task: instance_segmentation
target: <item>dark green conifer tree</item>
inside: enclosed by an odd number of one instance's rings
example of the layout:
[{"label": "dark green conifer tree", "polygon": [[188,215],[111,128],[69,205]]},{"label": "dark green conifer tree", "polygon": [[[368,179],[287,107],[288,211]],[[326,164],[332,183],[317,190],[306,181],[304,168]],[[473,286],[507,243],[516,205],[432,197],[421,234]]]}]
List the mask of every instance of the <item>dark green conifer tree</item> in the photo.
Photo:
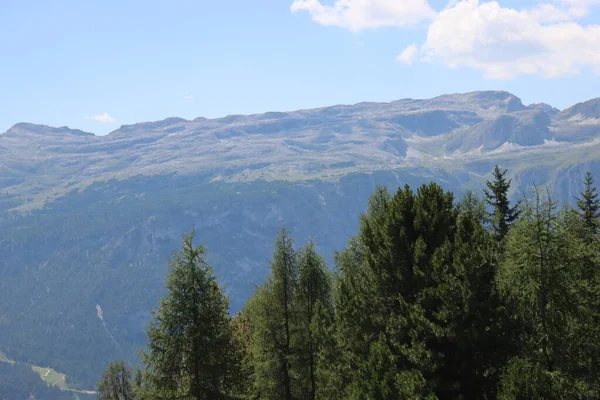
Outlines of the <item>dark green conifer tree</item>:
[{"label": "dark green conifer tree", "polygon": [[498,384],[504,367],[509,359],[517,352],[516,340],[519,327],[513,320],[497,290],[495,282],[498,262],[497,245],[493,237],[484,227],[486,217],[485,204],[470,191],[457,206],[458,215],[452,248],[440,253],[433,263],[433,275],[435,283],[430,291],[431,304],[440,304],[431,311],[436,313],[437,329],[432,348],[434,359],[441,357],[434,375],[437,382],[436,394],[439,398],[492,399],[496,398]]},{"label": "dark green conifer tree", "polygon": [[490,214],[491,224],[492,230],[498,242],[503,241],[507,234],[511,226],[519,217],[518,204],[512,207],[508,198],[508,192],[510,188],[511,180],[507,180],[505,177],[507,170],[502,171],[497,164],[493,172],[494,180],[486,183],[488,189],[484,190],[485,197],[487,204],[491,206],[493,210]]},{"label": "dark green conifer tree", "polygon": [[426,307],[435,305],[430,297],[430,290],[435,281],[433,274],[433,260],[446,249],[455,229],[456,219],[452,193],[446,193],[436,184],[422,186],[415,194],[408,186],[398,190],[392,198],[385,189],[379,188],[371,199],[368,212],[361,217],[361,228],[355,246],[356,252],[349,248],[340,259],[341,276],[336,301],[336,323],[339,334],[347,343],[345,359],[349,360],[350,369],[345,371],[345,379],[351,382],[346,389],[346,398],[432,398],[435,394],[435,380],[430,378],[436,367],[428,343],[433,337],[435,323]]}]

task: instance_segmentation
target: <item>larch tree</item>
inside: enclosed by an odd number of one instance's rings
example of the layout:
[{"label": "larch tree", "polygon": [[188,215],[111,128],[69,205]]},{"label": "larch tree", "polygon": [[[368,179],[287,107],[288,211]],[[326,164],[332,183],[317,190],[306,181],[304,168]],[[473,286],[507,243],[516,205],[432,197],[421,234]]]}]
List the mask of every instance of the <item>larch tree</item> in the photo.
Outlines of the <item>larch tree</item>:
[{"label": "larch tree", "polygon": [[328,319],[331,320],[333,312],[331,297],[331,284],[326,264],[316,251],[315,243],[311,241],[299,250],[297,257],[299,276],[296,311],[298,315],[298,358],[301,389],[301,395],[303,399],[312,400],[316,398],[318,382],[318,371],[317,373],[319,351],[320,345],[318,331],[326,327],[319,327],[318,324],[327,324]]},{"label": "larch tree", "polygon": [[581,256],[579,240],[569,225],[570,214],[564,211],[558,212],[556,204],[546,191],[545,200],[536,188],[534,204],[526,206],[522,217],[509,233],[498,277],[499,286],[508,303],[514,304],[518,316],[525,324],[524,334],[520,341],[519,356],[510,363],[502,384],[501,398],[509,399],[530,398],[559,398],[566,393],[574,391],[575,379],[572,372],[577,366],[574,362],[588,338],[579,336],[578,322],[582,314],[581,269]]},{"label": "larch tree", "polygon": [[147,351],[141,353],[146,367],[144,379],[146,386],[140,390],[143,399],[183,399],[204,400],[225,398],[235,376],[235,366],[231,360],[232,332],[228,314],[228,302],[212,273],[212,268],[205,262],[206,252],[203,246],[193,246],[194,233],[184,237],[182,249],[173,258],[170,263],[170,271],[167,281],[167,294],[162,298],[158,309],[154,311],[151,323],[147,331],[149,341]]},{"label": "larch tree", "polygon": [[252,352],[254,363],[254,388],[257,398],[279,400],[291,400],[296,397],[297,388],[295,384],[297,371],[297,357],[294,338],[297,331],[298,320],[296,306],[296,301],[298,286],[298,276],[297,257],[293,245],[293,241],[287,230],[283,228],[278,235],[271,265],[271,273],[267,281],[257,291],[255,295],[248,305],[247,310],[252,326]]}]

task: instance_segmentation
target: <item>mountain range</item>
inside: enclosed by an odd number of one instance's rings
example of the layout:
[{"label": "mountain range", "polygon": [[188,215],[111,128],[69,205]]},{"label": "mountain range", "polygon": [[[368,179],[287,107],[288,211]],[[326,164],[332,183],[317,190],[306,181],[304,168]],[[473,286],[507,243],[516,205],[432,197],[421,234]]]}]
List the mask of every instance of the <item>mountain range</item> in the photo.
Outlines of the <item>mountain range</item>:
[{"label": "mountain range", "polygon": [[600,175],[600,99],[590,100],[561,111],[546,104],[524,105],[519,98],[507,92],[491,91],[446,95],[424,100],[404,99],[387,103],[363,103],[289,112],[273,112],[257,115],[233,115],[216,119],[197,118],[192,121],[178,118],[122,126],[104,137],[70,128],[18,123],[0,136],[0,351],[15,361],[52,368],[67,375],[76,388],[91,388],[108,362],[120,358],[137,363],[136,349],[145,344],[144,327],[163,292],[168,260],[183,234],[195,229],[198,240],[206,244],[210,261],[229,296],[232,311],[238,311],[267,272],[274,234],[285,223],[299,244],[312,237],[329,263],[358,228],[359,217],[377,184],[395,188],[406,183],[415,186],[435,179],[459,197],[468,190],[480,191],[495,164],[508,169],[513,182],[513,199],[528,195],[531,185],[547,185],[555,199],[568,203],[581,189],[581,179],[586,170]]}]

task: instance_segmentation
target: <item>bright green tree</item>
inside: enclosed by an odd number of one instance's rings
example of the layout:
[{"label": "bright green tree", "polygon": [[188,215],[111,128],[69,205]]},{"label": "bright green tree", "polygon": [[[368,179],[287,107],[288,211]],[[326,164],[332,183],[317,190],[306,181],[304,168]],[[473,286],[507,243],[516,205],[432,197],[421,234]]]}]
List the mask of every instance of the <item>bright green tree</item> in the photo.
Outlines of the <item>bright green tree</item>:
[{"label": "bright green tree", "polygon": [[520,356],[512,362],[502,382],[502,398],[509,399],[532,398],[563,398],[569,393],[574,393],[578,385],[574,370],[578,369],[577,355],[584,351],[587,338],[581,336],[581,327],[584,299],[581,283],[581,249],[580,242],[569,220],[571,213],[557,211],[557,203],[552,201],[547,192],[542,200],[542,194],[536,189],[534,203],[525,207],[521,220],[515,224],[507,238],[506,249],[499,275],[499,286],[507,301],[515,305],[518,315],[525,325],[525,333],[521,340]]},{"label": "bright green tree", "polygon": [[512,224],[518,220],[519,216],[519,204],[511,207],[508,195],[511,183],[510,179],[506,179],[506,174],[507,170],[502,171],[497,164],[493,171],[493,181],[487,181],[487,187],[484,191],[486,203],[494,209],[490,215],[492,231],[498,241],[502,241],[506,236]]},{"label": "bright green tree", "polygon": [[170,263],[170,271],[167,280],[167,294],[163,297],[157,310],[153,311],[153,318],[148,329],[148,350],[141,353],[147,369],[144,380],[147,387],[141,390],[142,397],[146,399],[187,399],[202,400],[226,398],[227,393],[235,378],[236,366],[230,356],[232,344],[232,333],[228,315],[228,302],[213,276],[211,267],[205,262],[206,252],[203,246],[193,246],[193,233],[184,237],[182,249],[173,258]]}]

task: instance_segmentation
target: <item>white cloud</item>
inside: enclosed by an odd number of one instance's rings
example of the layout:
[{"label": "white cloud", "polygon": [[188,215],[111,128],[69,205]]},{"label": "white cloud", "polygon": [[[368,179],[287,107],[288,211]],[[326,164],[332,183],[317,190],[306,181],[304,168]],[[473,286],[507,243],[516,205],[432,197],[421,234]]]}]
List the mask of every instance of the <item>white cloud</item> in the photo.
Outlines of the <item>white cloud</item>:
[{"label": "white cloud", "polygon": [[195,96],[193,94],[189,94],[184,96],[184,100],[186,100],[190,101],[195,99]]},{"label": "white cloud", "polygon": [[333,5],[324,5],[321,0],[293,0],[291,12],[307,11],[314,22],[327,26],[336,26],[356,32],[366,29],[389,26],[407,27],[426,20],[430,21],[425,42],[421,46],[409,45],[395,60],[410,65],[417,61],[442,63],[452,68],[467,67],[481,70],[488,79],[509,79],[526,74],[554,77],[578,73],[583,69],[591,69],[600,74],[600,25],[585,25],[577,20],[590,13],[594,5],[600,5],[600,0],[539,0],[534,7],[516,9],[504,7],[496,1],[474,0],[448,0],[446,7],[438,12],[432,9],[426,0],[329,0]]},{"label": "white cloud", "polygon": [[[583,68],[589,67],[600,73],[600,26],[583,26],[575,22],[576,16],[571,8],[558,7],[548,4],[542,4],[531,10],[518,10],[502,7],[495,1],[481,3],[477,0],[463,0],[439,13],[429,27],[426,41],[420,49],[422,56],[421,61],[438,62],[454,67],[469,67],[482,70],[487,78],[508,79],[524,74],[540,74],[546,77],[553,77],[577,73]],[[570,2],[569,6],[582,4],[586,7],[590,5],[591,1],[561,0]]]},{"label": "white cloud", "polygon": [[90,120],[98,121],[104,123],[108,123],[115,122],[116,120],[106,112],[105,113],[97,115],[86,116],[85,119]]},{"label": "white cloud", "polygon": [[436,13],[429,5],[427,0],[336,0],[333,5],[324,5],[318,0],[294,0],[291,8],[291,12],[308,11],[313,21],[321,25],[341,27],[356,32],[366,29],[392,26],[405,27],[414,25],[421,21],[433,19]]},{"label": "white cloud", "polygon": [[419,50],[418,46],[415,44],[413,44],[409,46],[395,59],[398,61],[408,65],[412,65],[416,59],[418,54]]}]

